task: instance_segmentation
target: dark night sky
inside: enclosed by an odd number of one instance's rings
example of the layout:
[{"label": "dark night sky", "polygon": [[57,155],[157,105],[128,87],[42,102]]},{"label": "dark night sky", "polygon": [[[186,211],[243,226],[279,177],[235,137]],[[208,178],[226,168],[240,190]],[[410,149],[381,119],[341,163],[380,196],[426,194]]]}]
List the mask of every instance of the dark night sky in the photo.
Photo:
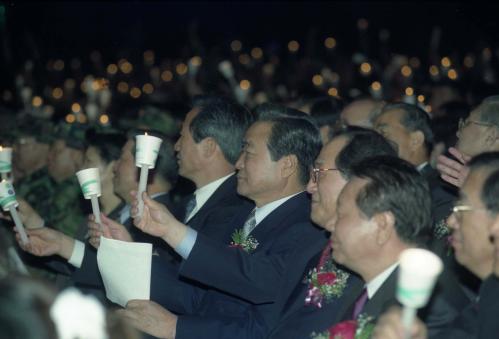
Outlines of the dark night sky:
[{"label": "dark night sky", "polygon": [[184,39],[188,24],[193,19],[198,20],[203,40],[213,42],[222,41],[238,37],[258,43],[270,38],[285,39],[304,39],[309,28],[316,26],[322,34],[332,34],[347,39],[355,33],[355,20],[363,16],[370,20],[371,28],[387,28],[391,30],[394,42],[417,48],[418,40],[427,40],[432,27],[436,22],[444,26],[444,38],[466,43],[480,34],[491,39],[497,37],[498,28],[494,23],[499,5],[492,6],[463,4],[448,2],[400,2],[386,3],[340,2],[253,2],[249,3],[227,2],[136,2],[83,2],[77,3],[67,2],[20,4],[5,2],[7,19],[6,27],[11,38],[18,39],[30,31],[36,42],[46,50],[71,49],[112,46],[116,47],[135,44],[168,49],[171,43]]}]

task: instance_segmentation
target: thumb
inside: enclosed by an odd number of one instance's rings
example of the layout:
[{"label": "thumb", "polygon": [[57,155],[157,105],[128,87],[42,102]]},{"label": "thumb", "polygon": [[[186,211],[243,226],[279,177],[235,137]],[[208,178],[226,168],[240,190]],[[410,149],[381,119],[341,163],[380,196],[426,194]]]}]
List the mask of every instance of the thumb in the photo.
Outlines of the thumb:
[{"label": "thumb", "polygon": [[143,192],[142,195],[142,197],[144,204],[151,208],[156,208],[158,203],[149,197],[149,195],[145,192]]}]

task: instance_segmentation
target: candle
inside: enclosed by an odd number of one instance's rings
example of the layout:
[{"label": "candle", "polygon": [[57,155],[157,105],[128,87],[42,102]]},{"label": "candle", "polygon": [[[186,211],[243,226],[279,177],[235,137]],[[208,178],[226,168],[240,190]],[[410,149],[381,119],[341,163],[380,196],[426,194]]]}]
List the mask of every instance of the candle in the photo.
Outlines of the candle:
[{"label": "candle", "polygon": [[7,174],[11,172],[12,156],[12,148],[8,147],[4,147],[0,146],[0,171],[2,180],[7,180]]},{"label": "candle", "polygon": [[143,209],[143,205],[142,194],[146,189],[147,185],[148,173],[149,169],[154,169],[155,164],[162,141],[159,137],[150,136],[145,133],[145,135],[136,135],[136,151],[135,160],[136,166],[141,169],[140,174],[139,185],[137,195],[138,200],[139,204],[138,209],[139,209],[138,216],[142,216]]},{"label": "candle", "polygon": [[100,211],[98,199],[101,195],[101,188],[99,170],[98,168],[89,168],[87,169],[81,170],[76,173],[83,194],[85,199],[90,199],[91,201],[93,214],[94,214],[96,222],[100,225],[102,225],[100,215]]},{"label": "candle", "polygon": [[0,205],[4,211],[9,211],[11,215],[17,229],[20,235],[22,243],[25,245],[29,242],[26,232],[18,214],[16,207],[19,205],[16,199],[15,192],[12,184],[5,180],[0,181]]},{"label": "candle", "polygon": [[429,299],[437,278],[442,271],[443,265],[439,257],[427,250],[421,249],[409,249],[402,252],[400,256],[400,266],[396,294],[396,298],[404,307],[402,317],[402,321],[406,333],[406,337],[409,338],[408,334],[411,328],[417,309],[425,306]]},{"label": "candle", "polygon": [[403,102],[410,104],[416,104],[416,98],[414,94],[414,89],[411,87],[407,87],[405,90],[405,94],[403,98]]}]

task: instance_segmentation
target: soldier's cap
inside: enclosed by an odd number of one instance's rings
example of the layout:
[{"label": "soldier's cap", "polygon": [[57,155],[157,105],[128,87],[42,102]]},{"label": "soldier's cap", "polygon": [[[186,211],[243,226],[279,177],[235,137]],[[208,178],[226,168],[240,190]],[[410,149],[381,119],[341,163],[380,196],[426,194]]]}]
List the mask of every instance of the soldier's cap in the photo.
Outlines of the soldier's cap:
[{"label": "soldier's cap", "polygon": [[88,125],[77,123],[71,123],[71,124],[64,122],[60,122],[56,127],[55,134],[55,138],[64,140],[66,142],[66,146],[77,149],[81,150],[85,149],[86,145],[85,138],[85,133],[88,127]]},{"label": "soldier's cap", "polygon": [[54,139],[54,124],[50,121],[45,119],[32,117],[30,116],[26,116],[19,120],[17,126],[15,133],[17,140],[28,137],[33,137],[36,141],[41,143],[50,144]]}]

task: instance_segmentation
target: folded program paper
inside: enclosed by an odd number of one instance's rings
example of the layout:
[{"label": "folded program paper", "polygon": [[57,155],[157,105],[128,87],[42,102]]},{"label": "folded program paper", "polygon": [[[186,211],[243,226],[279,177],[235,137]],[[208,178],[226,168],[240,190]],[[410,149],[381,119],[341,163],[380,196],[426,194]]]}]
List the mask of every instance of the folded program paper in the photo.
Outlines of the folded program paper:
[{"label": "folded program paper", "polygon": [[104,283],[107,298],[111,301],[125,307],[128,301],[133,299],[150,300],[151,271],[152,249],[152,244],[144,243],[125,242],[101,237],[100,244],[97,255],[98,266]]}]

